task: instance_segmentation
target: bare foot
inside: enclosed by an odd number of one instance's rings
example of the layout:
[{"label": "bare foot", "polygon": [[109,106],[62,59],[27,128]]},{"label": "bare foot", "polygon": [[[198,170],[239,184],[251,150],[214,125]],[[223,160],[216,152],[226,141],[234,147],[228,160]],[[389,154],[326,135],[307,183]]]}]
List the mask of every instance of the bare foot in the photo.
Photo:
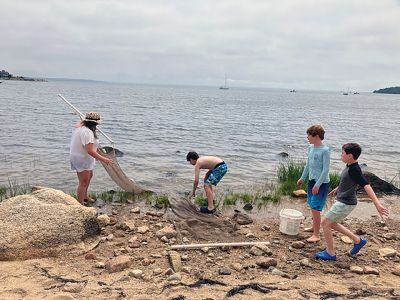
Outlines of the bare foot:
[{"label": "bare foot", "polygon": [[316,236],[312,235],[310,238],[306,239],[306,242],[311,243],[315,243],[320,241],[320,238]]},{"label": "bare foot", "polygon": [[302,230],[305,232],[313,232],[313,227],[307,227]]}]

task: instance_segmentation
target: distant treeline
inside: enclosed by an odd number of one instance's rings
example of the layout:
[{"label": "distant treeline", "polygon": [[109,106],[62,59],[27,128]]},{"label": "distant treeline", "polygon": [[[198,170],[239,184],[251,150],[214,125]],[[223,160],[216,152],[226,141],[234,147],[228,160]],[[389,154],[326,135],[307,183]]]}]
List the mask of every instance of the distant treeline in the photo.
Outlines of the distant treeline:
[{"label": "distant treeline", "polygon": [[29,81],[39,81],[46,82],[47,80],[40,78],[35,78],[20,76],[15,76],[12,74],[4,70],[1,70],[0,73],[0,80],[12,80]]},{"label": "distant treeline", "polygon": [[373,93],[377,93],[392,94],[400,94],[400,87],[388,87],[390,88],[385,88],[377,90],[374,90]]}]

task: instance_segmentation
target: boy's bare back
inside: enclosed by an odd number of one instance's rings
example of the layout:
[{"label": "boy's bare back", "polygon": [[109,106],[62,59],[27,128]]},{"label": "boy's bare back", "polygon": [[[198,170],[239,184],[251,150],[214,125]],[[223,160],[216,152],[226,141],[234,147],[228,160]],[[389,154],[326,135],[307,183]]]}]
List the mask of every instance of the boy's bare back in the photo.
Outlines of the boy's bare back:
[{"label": "boy's bare back", "polygon": [[215,156],[203,156],[198,159],[197,160],[196,164],[196,168],[201,169],[207,169],[211,170],[214,169],[215,166],[224,161],[220,158]]}]

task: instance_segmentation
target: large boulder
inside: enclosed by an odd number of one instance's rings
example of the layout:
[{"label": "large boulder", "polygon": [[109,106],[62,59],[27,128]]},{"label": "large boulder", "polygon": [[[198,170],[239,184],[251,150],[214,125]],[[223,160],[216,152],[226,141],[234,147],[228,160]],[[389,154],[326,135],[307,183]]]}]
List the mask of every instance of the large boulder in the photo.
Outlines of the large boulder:
[{"label": "large boulder", "polygon": [[83,253],[93,248],[98,243],[100,230],[99,225],[96,218],[97,214],[95,209],[82,206],[77,200],[61,191],[49,188],[44,188],[26,195],[22,195],[3,200],[0,204],[0,260],[12,260],[27,259],[54,256],[62,252]]},{"label": "large boulder", "polygon": [[[391,194],[400,195],[400,191],[397,187],[390,183],[380,178],[374,174],[364,169],[366,168],[364,166],[363,170],[363,174],[369,182],[375,193],[380,194]],[[358,192],[362,193],[366,193],[362,187],[359,187]]]}]

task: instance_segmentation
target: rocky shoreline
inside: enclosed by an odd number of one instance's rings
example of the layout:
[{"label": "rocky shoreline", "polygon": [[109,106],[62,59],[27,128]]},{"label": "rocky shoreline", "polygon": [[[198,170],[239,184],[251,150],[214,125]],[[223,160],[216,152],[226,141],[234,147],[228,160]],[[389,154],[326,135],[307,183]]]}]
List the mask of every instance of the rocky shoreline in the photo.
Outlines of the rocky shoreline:
[{"label": "rocky shoreline", "polygon": [[[78,255],[67,252],[52,257],[19,261],[1,261],[0,266],[2,270],[0,288],[1,299],[35,299],[39,298],[62,299],[250,299],[400,299],[400,259],[399,255],[400,239],[398,232],[400,221],[389,218],[383,222],[377,218],[361,221],[350,219],[346,221],[355,231],[368,239],[368,244],[355,259],[346,254],[352,245],[340,234],[335,234],[338,262],[322,262],[314,259],[312,254],[324,248],[323,241],[312,245],[303,241],[309,236],[301,229],[299,236],[288,236],[279,232],[279,222],[277,218],[256,222],[229,216],[220,216],[221,220],[232,222],[233,230],[228,234],[219,228],[209,228],[213,238],[200,230],[192,234],[190,229],[197,229],[195,220],[181,220],[169,209],[157,210],[149,207],[141,208],[131,200],[124,204],[113,203],[110,214],[102,216],[98,245],[91,250]],[[171,250],[171,245],[217,242],[244,242],[267,242],[267,244],[248,247],[205,247],[193,250]],[[398,195],[385,200],[393,209],[393,213],[398,213],[400,204]]]}]

